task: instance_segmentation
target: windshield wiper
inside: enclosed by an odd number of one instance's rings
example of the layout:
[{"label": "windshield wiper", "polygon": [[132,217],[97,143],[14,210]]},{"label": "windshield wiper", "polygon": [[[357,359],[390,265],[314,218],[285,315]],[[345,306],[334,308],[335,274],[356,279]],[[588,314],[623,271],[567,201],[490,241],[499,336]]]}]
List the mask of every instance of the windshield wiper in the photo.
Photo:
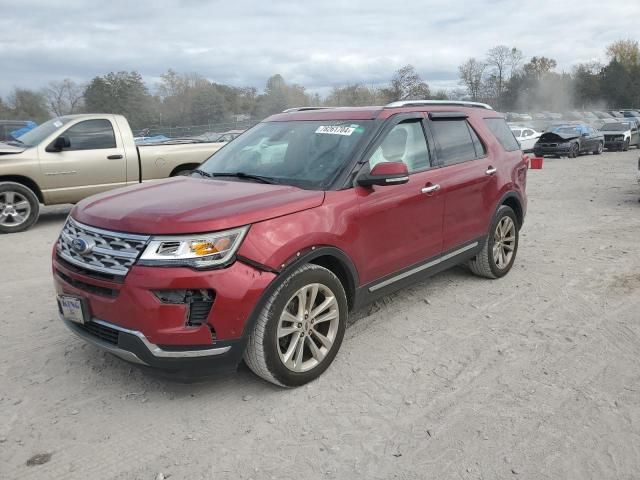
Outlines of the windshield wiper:
[{"label": "windshield wiper", "polygon": [[257,175],[247,174],[243,172],[235,172],[233,173],[213,173],[208,176],[215,177],[237,177],[235,178],[254,180],[267,184],[276,184],[278,183],[274,178],[270,177]]},{"label": "windshield wiper", "polygon": [[192,173],[196,173],[204,177],[208,177],[210,178],[214,176],[209,173],[200,169],[195,169],[190,172]]}]

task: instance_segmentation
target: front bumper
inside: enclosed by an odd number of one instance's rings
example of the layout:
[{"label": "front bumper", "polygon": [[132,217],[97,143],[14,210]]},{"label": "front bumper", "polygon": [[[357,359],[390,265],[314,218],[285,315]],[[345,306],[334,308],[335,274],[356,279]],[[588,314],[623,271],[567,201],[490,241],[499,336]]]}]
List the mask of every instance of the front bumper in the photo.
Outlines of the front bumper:
[{"label": "front bumper", "polygon": [[625,141],[623,140],[605,140],[604,148],[609,149],[621,149],[625,146]]},{"label": "front bumper", "polygon": [[560,146],[555,147],[538,147],[540,146],[534,148],[534,153],[536,156],[553,155],[558,155],[563,156],[569,154],[571,147],[569,146]]},{"label": "front bumper", "polygon": [[[122,281],[107,280],[78,269],[58,257],[54,250],[53,261],[54,284],[57,293],[82,298],[87,310],[85,325],[63,321],[71,330],[86,341],[130,362],[166,371],[191,371],[206,372],[228,366],[236,366],[241,360],[244,348],[246,324],[266,289],[275,277],[274,273],[264,272],[239,261],[224,269],[200,271],[187,268],[133,267]],[[154,292],[175,289],[205,289],[216,293],[205,323],[193,326],[188,323],[188,304],[164,304]]]}]

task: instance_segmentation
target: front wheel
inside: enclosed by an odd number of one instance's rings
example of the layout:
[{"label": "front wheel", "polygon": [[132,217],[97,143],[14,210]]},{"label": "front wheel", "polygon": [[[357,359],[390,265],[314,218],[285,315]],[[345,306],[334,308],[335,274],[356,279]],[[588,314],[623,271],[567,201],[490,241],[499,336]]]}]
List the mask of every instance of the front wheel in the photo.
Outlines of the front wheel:
[{"label": "front wheel", "polygon": [[630,147],[630,141],[628,138],[627,141],[626,139],[622,148],[623,151],[628,151]]},{"label": "front wheel", "polygon": [[473,273],[479,276],[494,279],[502,277],[508,273],[512,267],[516,257],[519,239],[519,230],[518,221],[513,209],[503,204],[498,210],[495,215],[487,238],[482,249],[475,258],[469,261],[468,266]]},{"label": "front wheel", "polygon": [[574,143],[570,148],[570,150],[568,156],[570,158],[576,158],[578,157],[580,148],[578,143]]},{"label": "front wheel", "polygon": [[39,200],[32,190],[21,184],[13,182],[0,182],[0,233],[12,233],[24,231],[31,227],[36,221],[39,214]]},{"label": "front wheel", "polygon": [[272,383],[287,387],[296,387],[314,380],[326,370],[335,358],[343,339],[348,316],[348,305],[345,291],[340,281],[330,270],[314,264],[308,264],[299,268],[283,279],[262,310],[251,334],[244,355],[245,362],[254,373]]}]

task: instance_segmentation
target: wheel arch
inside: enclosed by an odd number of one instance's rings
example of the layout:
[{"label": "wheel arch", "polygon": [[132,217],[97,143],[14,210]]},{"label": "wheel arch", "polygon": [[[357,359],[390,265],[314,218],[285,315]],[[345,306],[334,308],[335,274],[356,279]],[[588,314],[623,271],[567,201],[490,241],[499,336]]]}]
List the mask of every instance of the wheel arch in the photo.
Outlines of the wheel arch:
[{"label": "wheel arch", "polygon": [[505,205],[510,207],[514,212],[518,221],[518,228],[522,227],[524,220],[524,211],[522,202],[519,195],[515,192],[507,192],[501,199],[498,203],[496,210],[501,206]]},{"label": "wheel arch", "polygon": [[170,177],[176,176],[178,172],[185,170],[191,170],[195,169],[200,166],[200,163],[186,163],[175,167],[170,173]]},{"label": "wheel arch", "polygon": [[25,176],[17,175],[4,175],[0,177],[0,183],[5,182],[12,182],[20,184],[30,189],[37,197],[39,202],[44,204],[44,198],[42,192],[36,182],[30,178]]}]

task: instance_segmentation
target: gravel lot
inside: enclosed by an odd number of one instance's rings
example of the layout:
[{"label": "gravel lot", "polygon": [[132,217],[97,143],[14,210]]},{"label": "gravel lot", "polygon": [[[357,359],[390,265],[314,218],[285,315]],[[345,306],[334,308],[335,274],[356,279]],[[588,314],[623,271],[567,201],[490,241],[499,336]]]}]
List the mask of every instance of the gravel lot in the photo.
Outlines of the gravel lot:
[{"label": "gravel lot", "polygon": [[636,183],[637,151],[574,159],[546,159],[543,170],[529,172],[529,210],[514,270],[498,282],[476,278],[460,267],[377,303],[355,317],[335,364],[318,381],[297,390],[281,390],[257,379],[243,367],[238,374],[188,386],[147,375],[73,337],[57,318],[49,265],[50,250],[69,208],[46,208],[38,225],[29,232],[0,238],[0,479],[297,479],[302,478],[435,479],[638,479],[640,472],[640,189]]}]

